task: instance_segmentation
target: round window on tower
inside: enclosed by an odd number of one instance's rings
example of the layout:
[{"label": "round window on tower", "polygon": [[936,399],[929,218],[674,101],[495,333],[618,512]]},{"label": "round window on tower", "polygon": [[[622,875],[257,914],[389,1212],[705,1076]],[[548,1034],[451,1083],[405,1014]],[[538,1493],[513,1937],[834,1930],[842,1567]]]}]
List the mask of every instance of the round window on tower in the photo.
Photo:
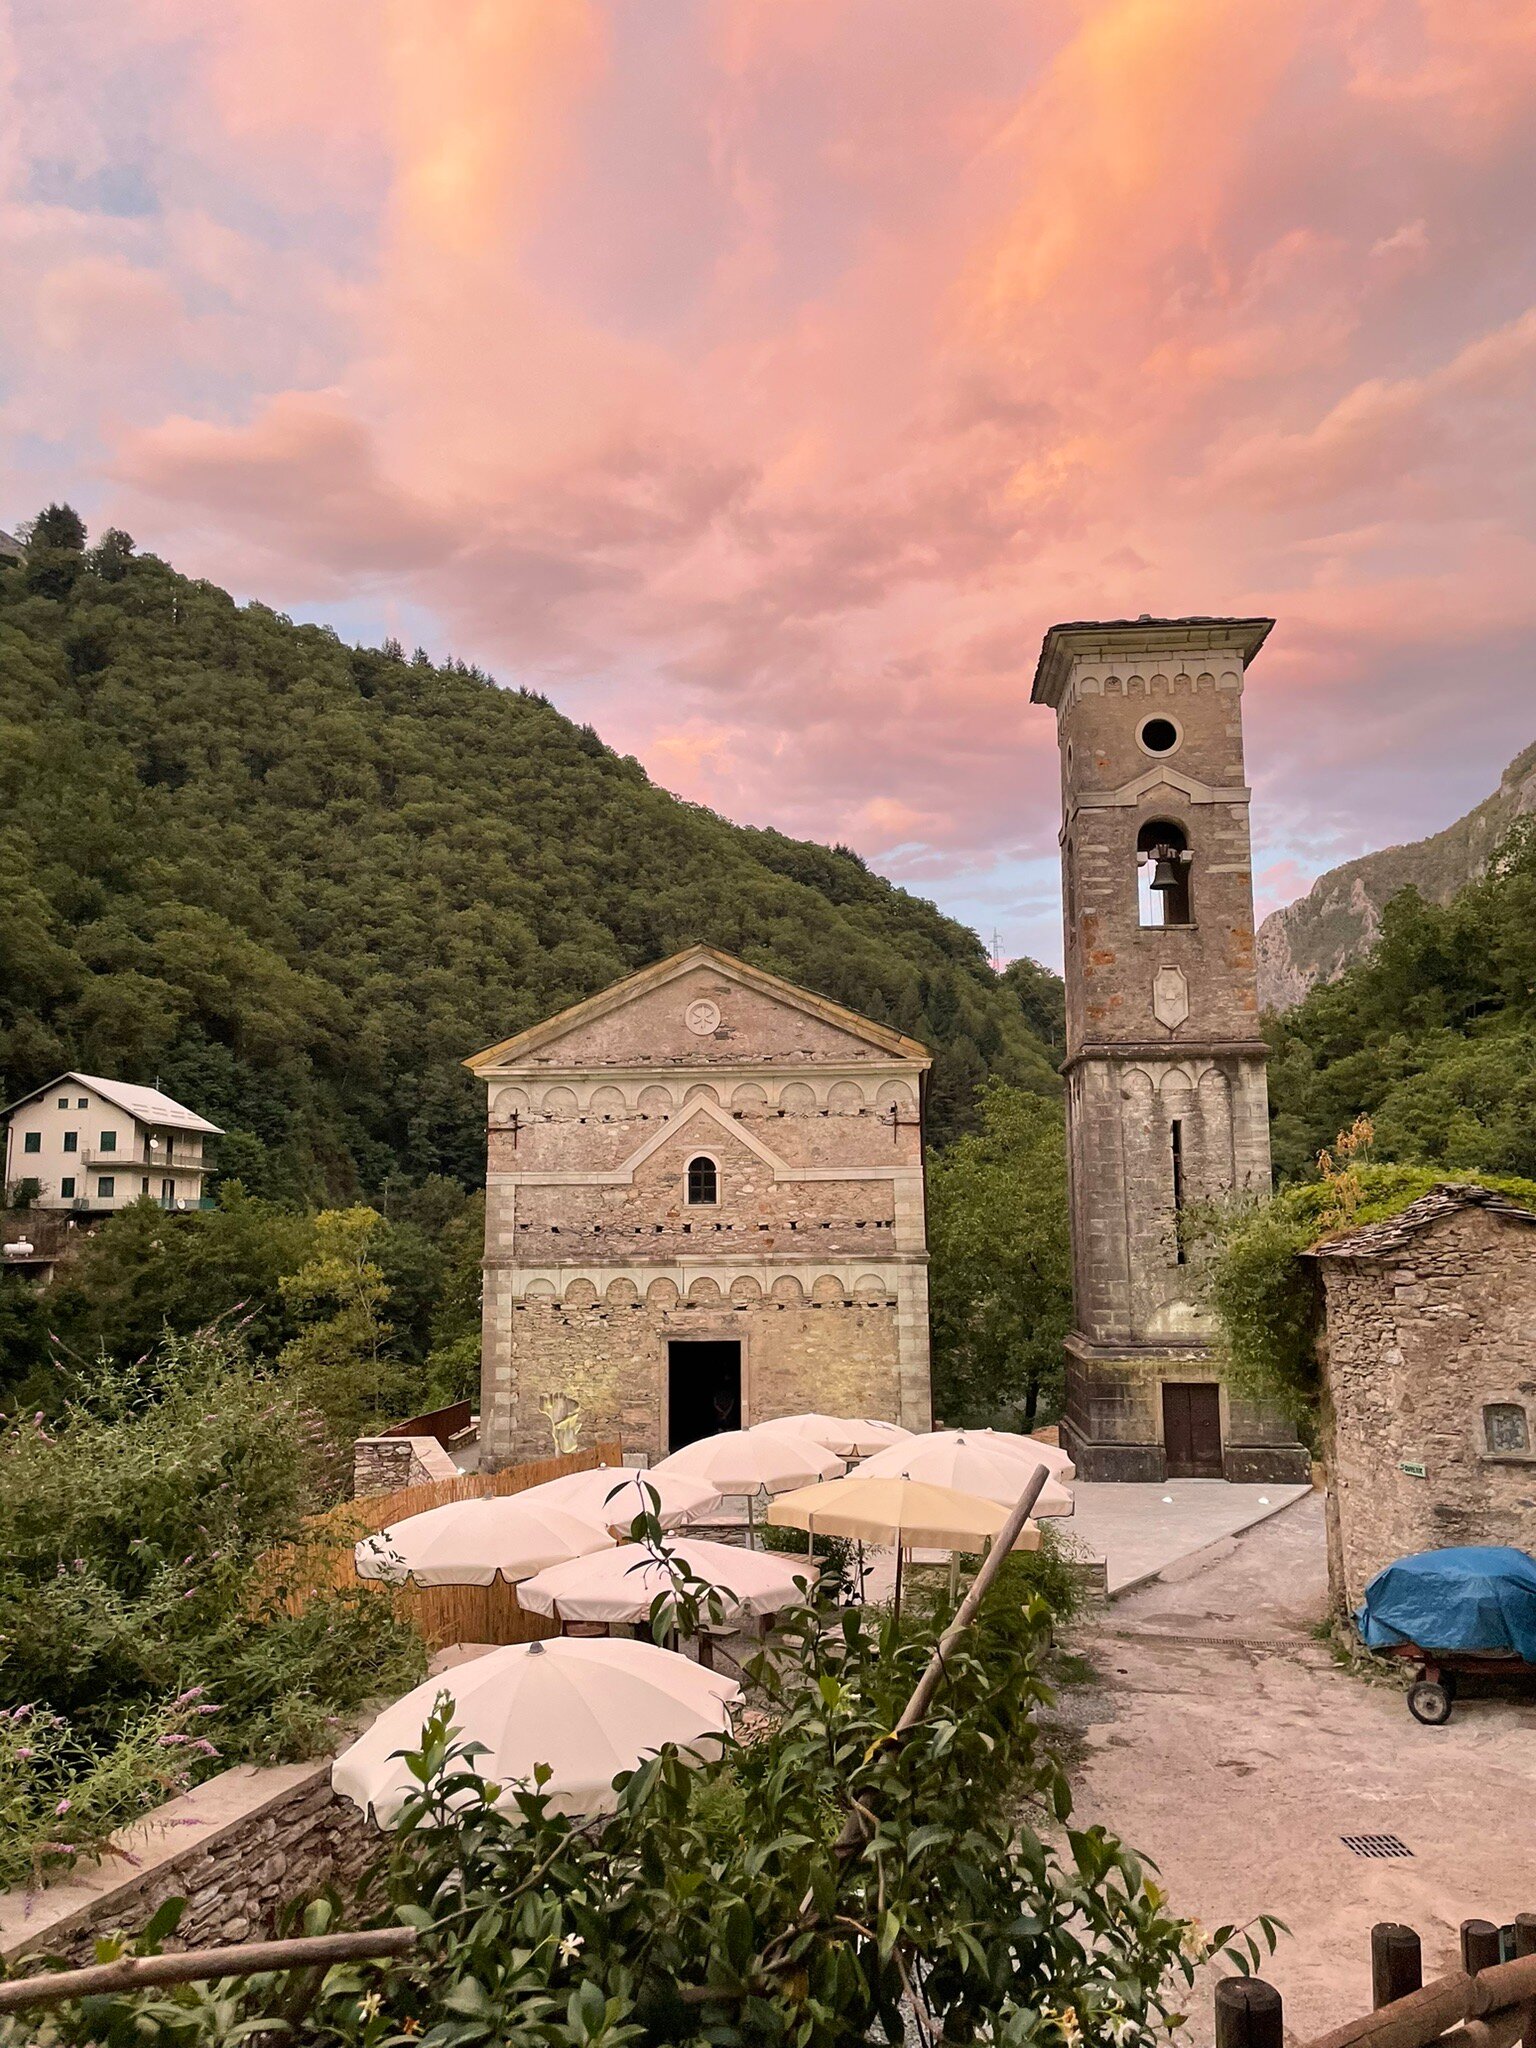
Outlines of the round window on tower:
[{"label": "round window on tower", "polygon": [[1138,729],[1138,742],[1144,751],[1153,756],[1164,756],[1176,750],[1181,741],[1182,735],[1178,726],[1171,718],[1161,715],[1156,715],[1146,719]]}]

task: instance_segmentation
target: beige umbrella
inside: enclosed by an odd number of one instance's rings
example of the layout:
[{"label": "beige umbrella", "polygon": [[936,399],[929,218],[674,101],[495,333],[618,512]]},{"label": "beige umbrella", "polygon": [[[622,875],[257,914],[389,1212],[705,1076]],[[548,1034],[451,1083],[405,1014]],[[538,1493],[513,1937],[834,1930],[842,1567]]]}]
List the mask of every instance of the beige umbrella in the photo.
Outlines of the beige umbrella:
[{"label": "beige umbrella", "polygon": [[[515,1498],[553,1504],[610,1529],[628,1531],[637,1515],[656,1512],[664,1530],[697,1516],[711,1514],[721,1505],[721,1493],[705,1482],[674,1473],[664,1474],[642,1467],[600,1467],[592,1470],[568,1474],[531,1488]],[[650,1495],[654,1492],[660,1503],[658,1511]]]},{"label": "beige umbrella", "polygon": [[866,1418],[848,1419],[815,1412],[765,1420],[752,1426],[754,1432],[779,1432],[809,1438],[843,1459],[866,1457],[893,1444],[909,1440],[913,1433],[894,1423]]},{"label": "beige umbrella", "polygon": [[599,1521],[572,1513],[557,1503],[537,1503],[532,1490],[524,1495],[463,1500],[408,1517],[358,1542],[354,1552],[357,1573],[363,1578],[400,1584],[410,1580],[419,1585],[491,1585],[498,1576],[513,1584],[553,1564],[612,1545],[610,1533]]},{"label": "beige umbrella", "polygon": [[393,1825],[408,1797],[419,1788],[401,1754],[419,1747],[423,1727],[442,1691],[453,1694],[453,1722],[463,1737],[486,1745],[471,1767],[488,1782],[507,1787],[497,1806],[513,1811],[512,1787],[533,1788],[535,1766],[547,1764],[552,1774],[545,1789],[555,1811],[592,1816],[617,1809],[613,1779],[673,1743],[694,1762],[718,1755],[742,1690],[735,1681],[655,1645],[619,1640],[562,1638],[508,1646],[455,1668],[445,1679],[430,1679],[387,1708],[332,1766],[332,1787],[386,1827]]},{"label": "beige umbrella", "polygon": [[[804,1529],[812,1540],[818,1534],[895,1547],[897,1554],[895,1610],[899,1616],[903,1554],[907,1548],[936,1548],[959,1552],[984,1552],[1006,1524],[1010,1514],[991,1500],[898,1476],[869,1476],[867,1464],[855,1476],[783,1495],[772,1503],[767,1518],[772,1525]],[[1039,1532],[1032,1522],[1026,1522],[1014,1550],[1038,1549]]]},{"label": "beige umbrella", "polygon": [[[673,1581],[667,1569],[643,1545],[627,1544],[547,1569],[519,1586],[519,1606],[566,1621],[614,1624],[646,1621],[656,1595],[670,1591]],[[669,1542],[668,1551],[718,1591],[727,1619],[766,1615],[805,1601],[807,1581],[815,1572],[803,1562],[719,1542],[682,1538]]]},{"label": "beige umbrella", "polygon": [[749,1527],[753,1526],[755,1496],[764,1491],[774,1494],[842,1474],[843,1461],[808,1438],[782,1433],[735,1430],[720,1432],[696,1440],[657,1463],[654,1469],[659,1474],[680,1476],[705,1482],[723,1495],[747,1496]]},{"label": "beige umbrella", "polygon": [[[1032,1471],[1045,1460],[1020,1456],[1003,1440],[989,1433],[957,1431],[917,1437],[873,1455],[860,1468],[860,1477],[904,1477],[975,1496],[1008,1507],[1017,1500]],[[1038,1518],[1069,1516],[1073,1511],[1073,1499],[1067,1488],[1054,1479],[1047,1479],[1032,1513]]]}]

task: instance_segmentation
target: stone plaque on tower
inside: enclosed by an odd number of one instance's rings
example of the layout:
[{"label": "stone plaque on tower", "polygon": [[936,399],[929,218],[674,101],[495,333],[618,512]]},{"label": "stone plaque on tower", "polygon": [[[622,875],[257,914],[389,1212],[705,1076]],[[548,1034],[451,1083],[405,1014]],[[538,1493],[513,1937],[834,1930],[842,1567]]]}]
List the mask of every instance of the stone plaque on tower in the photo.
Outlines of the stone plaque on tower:
[{"label": "stone plaque on tower", "polygon": [[1249,833],[1241,722],[1243,678],[1273,624],[1265,619],[1144,620],[1056,625],[1045,636],[1031,699],[1056,711],[1061,763],[1067,1041],[1066,1078],[1076,1324],[1067,1344],[1064,1437],[1083,1479],[1161,1480],[1178,1476],[1277,1481],[1309,1477],[1309,1458],[1282,1414],[1227,1389],[1214,1353],[1186,1211],[1232,1194],[1266,1195],[1271,1187],[1265,1054],[1257,1007]]}]

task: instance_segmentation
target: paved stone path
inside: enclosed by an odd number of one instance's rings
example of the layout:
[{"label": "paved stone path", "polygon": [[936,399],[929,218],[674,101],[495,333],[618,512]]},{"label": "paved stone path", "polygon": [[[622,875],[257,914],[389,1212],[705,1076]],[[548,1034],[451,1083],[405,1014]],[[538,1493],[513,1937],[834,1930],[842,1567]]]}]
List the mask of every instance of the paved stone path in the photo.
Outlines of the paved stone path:
[{"label": "paved stone path", "polygon": [[[1379,1919],[1406,1920],[1422,1935],[1427,1975],[1454,1966],[1460,1921],[1536,1910],[1536,1693],[1463,1690],[1450,1724],[1435,1730],[1412,1721],[1399,1690],[1343,1671],[1311,1630],[1327,1608],[1322,1501],[1316,1494],[1257,1527],[1187,1575],[1150,1584],[1111,1604],[1079,1632],[1103,1683],[1062,1699],[1087,1744],[1076,1822],[1101,1821],[1156,1863],[1176,1909],[1209,1926],[1271,1910],[1292,1929],[1263,1973],[1285,1996],[1288,2038],[1303,2041],[1369,2008],[1369,1927]],[[1339,1838],[1357,1833],[1395,1833],[1413,1852],[1408,1858],[1375,1861],[1354,1856]],[[1190,2006],[1194,2044],[1210,2041],[1210,1984],[1202,1982]]]},{"label": "paved stone path", "polygon": [[1055,1525],[1091,1556],[1105,1560],[1109,1593],[1114,1597],[1154,1575],[1166,1572],[1216,1544],[1230,1545],[1234,1536],[1311,1491],[1307,1486],[1232,1484],[1219,1480],[1178,1479],[1155,1484],[1073,1482],[1074,1516]]}]

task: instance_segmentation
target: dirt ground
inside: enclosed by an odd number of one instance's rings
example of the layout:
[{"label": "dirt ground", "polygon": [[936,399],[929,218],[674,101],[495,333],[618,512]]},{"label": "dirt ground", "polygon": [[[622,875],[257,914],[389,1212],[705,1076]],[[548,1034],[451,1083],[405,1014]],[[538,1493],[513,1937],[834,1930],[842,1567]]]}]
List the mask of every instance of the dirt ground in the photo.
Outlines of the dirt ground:
[{"label": "dirt ground", "polygon": [[[1321,1496],[1309,1496],[1171,1581],[1166,1578],[1116,1601],[1078,1629],[1075,1644],[1095,1665],[1099,1682],[1063,1693],[1062,1709],[1084,1740],[1077,1821],[1101,1821],[1156,1864],[1175,1907],[1209,1927],[1271,1911],[1291,1929],[1262,1974],[1283,1992],[1288,2038],[1304,2042],[1370,2007],[1369,1927],[1380,1919],[1407,1921],[1421,1933],[1427,1976],[1455,1965],[1460,1921],[1536,1910],[1536,1691],[1493,1690],[1465,1680],[1450,1724],[1427,1729],[1409,1717],[1401,1690],[1345,1671],[1311,1632],[1327,1605]],[[1409,1846],[1411,1856],[1379,1860],[1354,1855],[1341,1836],[1391,1833]],[[1192,2041],[1211,2040],[1211,1986],[1202,1982],[1190,2005]]]}]

